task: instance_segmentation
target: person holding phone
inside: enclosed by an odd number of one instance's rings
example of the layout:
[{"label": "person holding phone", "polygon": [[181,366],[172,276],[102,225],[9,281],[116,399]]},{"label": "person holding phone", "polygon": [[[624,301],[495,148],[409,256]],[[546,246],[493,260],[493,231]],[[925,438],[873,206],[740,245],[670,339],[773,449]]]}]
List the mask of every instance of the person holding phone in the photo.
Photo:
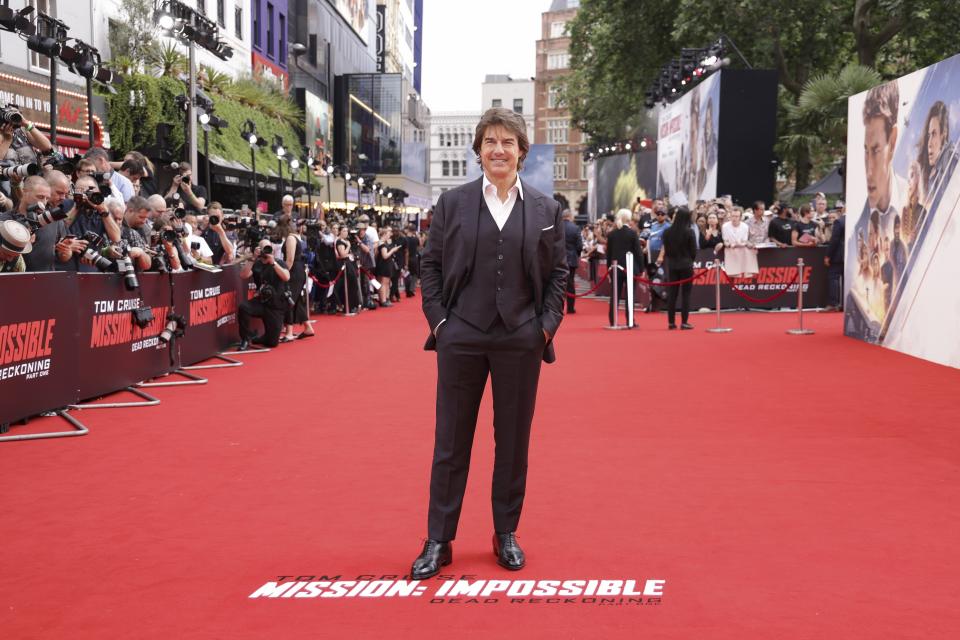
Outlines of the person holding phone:
[{"label": "person holding phone", "polygon": [[184,204],[184,208],[189,212],[198,213],[202,212],[206,204],[208,194],[202,185],[193,183],[192,168],[188,162],[179,162],[176,167],[177,173],[173,178],[165,197],[169,199],[178,196]]}]

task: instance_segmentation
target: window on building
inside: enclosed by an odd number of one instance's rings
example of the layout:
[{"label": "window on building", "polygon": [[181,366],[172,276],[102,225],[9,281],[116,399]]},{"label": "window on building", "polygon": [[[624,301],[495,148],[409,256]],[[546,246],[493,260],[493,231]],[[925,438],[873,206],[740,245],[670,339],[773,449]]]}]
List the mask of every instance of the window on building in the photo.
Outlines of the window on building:
[{"label": "window on building", "polygon": [[461,171],[463,176],[467,176],[467,171],[466,162],[467,161],[463,160],[461,162]]},{"label": "window on building", "polygon": [[500,99],[492,99],[491,107],[493,108],[502,107],[502,100]]},{"label": "window on building", "polygon": [[566,52],[548,53],[547,68],[552,70],[555,69],[565,69],[569,67],[569,53]]},{"label": "window on building", "polygon": [[567,144],[569,136],[569,121],[565,119],[547,119],[547,143],[552,144]]},{"label": "window on building", "polygon": [[550,38],[557,38],[564,37],[565,33],[566,23],[565,21],[559,21],[557,22],[552,22],[550,26]]},{"label": "window on building", "polygon": [[518,99],[513,99],[513,110],[515,113],[522,114],[523,112],[523,99],[522,98]]},{"label": "window on building", "polygon": [[235,35],[239,40],[243,41],[243,9],[241,5],[235,5]]},{"label": "window on building", "polygon": [[454,160],[453,162],[452,160],[452,176],[457,177],[459,177],[460,173],[459,168],[460,170],[460,164],[458,161]]},{"label": "window on building", "polygon": [[567,178],[568,159],[566,155],[559,155],[554,158],[553,169],[553,174],[554,180],[566,180]]},{"label": "window on building", "polygon": [[[56,6],[56,0],[29,0],[26,5],[35,7],[37,13],[41,12],[55,18],[57,17]],[[30,58],[30,67],[34,70],[50,71],[50,58],[28,50]]]},{"label": "window on building", "polygon": [[286,21],[286,16],[283,14],[279,14],[279,39],[278,60],[285,64],[287,59]]},{"label": "window on building", "polygon": [[550,84],[548,91],[548,108],[554,109],[561,108],[562,104],[559,86],[555,84]]},{"label": "window on building", "polygon": [[206,14],[206,0],[197,0],[197,11],[201,14],[205,16]]},{"label": "window on building", "polygon": [[274,36],[275,32],[274,25],[274,4],[267,2],[267,20],[266,43],[266,52],[268,56],[273,57],[274,55]]},{"label": "window on building", "polygon": [[226,0],[217,0],[217,22],[221,28],[226,28],[225,8]]},{"label": "window on building", "polygon": [[316,67],[318,62],[317,39],[317,34],[308,34],[308,62],[314,67]]},{"label": "window on building", "polygon": [[439,142],[439,146],[444,146],[444,133],[440,132],[438,135]]},{"label": "window on building", "polygon": [[589,164],[581,158],[580,162],[581,174],[580,180],[587,181],[589,178]]},{"label": "window on building", "polygon": [[257,49],[262,47],[260,15],[261,17],[261,0],[253,0],[253,39],[252,37],[253,44]]},{"label": "window on building", "polygon": [[445,160],[443,161],[442,162],[442,176],[446,177],[450,175],[450,162],[446,160]]}]

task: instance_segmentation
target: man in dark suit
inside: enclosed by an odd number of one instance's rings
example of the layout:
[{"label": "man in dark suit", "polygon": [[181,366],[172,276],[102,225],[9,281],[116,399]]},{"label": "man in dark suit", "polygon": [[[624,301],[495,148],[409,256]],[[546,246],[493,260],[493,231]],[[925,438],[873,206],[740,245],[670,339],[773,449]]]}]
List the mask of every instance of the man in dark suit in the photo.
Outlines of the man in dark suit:
[{"label": "man in dark suit", "polygon": [[563,212],[563,220],[567,265],[569,269],[569,275],[567,281],[567,313],[575,313],[575,302],[576,298],[575,277],[580,261],[580,256],[583,250],[583,241],[580,229],[574,222],[574,213],[568,209]]},{"label": "man in dark suit", "polygon": [[845,217],[841,211],[832,226],[831,238],[829,242],[826,255],[824,259],[825,264],[828,268],[828,305],[824,310],[829,311],[841,311],[842,291],[842,279],[844,272]]},{"label": "man in dark suit", "polygon": [[[626,306],[626,288],[633,285],[632,277],[640,273],[641,265],[641,251],[638,233],[629,226],[632,215],[630,211],[624,208],[617,213],[615,220],[616,228],[608,235],[606,252],[608,269],[612,268],[612,262],[617,261],[618,266],[625,270],[626,266],[626,255],[629,251],[634,257],[634,274],[627,274],[623,269],[617,272],[618,289],[617,293],[618,301],[623,301]],[[614,321],[614,314],[619,311],[613,306],[613,291],[611,291],[609,306],[609,322],[612,327]],[[611,287],[614,282],[611,275]]]},{"label": "man in dark suit", "polygon": [[499,564],[514,571],[523,568],[526,558],[515,537],[525,494],[528,448],[541,362],[555,361],[552,341],[562,320],[564,292],[568,274],[563,227],[558,203],[519,180],[518,172],[529,149],[524,118],[508,109],[492,108],[481,117],[472,146],[484,171],[482,178],[442,194],[434,210],[428,241],[421,260],[422,307],[431,331],[424,349],[437,351],[438,373],[435,444],[431,475],[427,541],[410,569],[413,579],[429,578],[452,561],[452,545],[460,514],[478,411],[488,375],[491,379],[494,407],[495,459],[492,486],[494,531],[493,546]]}]

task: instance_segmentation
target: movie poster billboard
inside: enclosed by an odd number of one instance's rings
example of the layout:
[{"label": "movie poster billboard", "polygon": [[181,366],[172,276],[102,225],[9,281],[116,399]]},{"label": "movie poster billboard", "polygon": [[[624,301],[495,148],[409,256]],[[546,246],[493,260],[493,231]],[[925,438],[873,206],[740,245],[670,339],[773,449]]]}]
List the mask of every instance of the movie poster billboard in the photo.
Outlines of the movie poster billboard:
[{"label": "movie poster billboard", "polygon": [[657,160],[658,171],[657,196],[669,196],[673,204],[685,204],[716,197],[717,182],[718,131],[721,72],[713,75],[692,89],[681,98],[661,111],[659,121]]},{"label": "movie poster billboard", "polygon": [[376,16],[372,12],[372,0],[332,0],[333,5],[343,18],[357,34],[366,45],[368,42],[371,20],[376,21]]},{"label": "movie poster billboard", "polygon": [[960,340],[957,333],[960,304],[958,256],[960,252],[960,180],[956,171],[960,125],[960,55],[851,97],[848,104],[847,209],[845,263],[845,334],[943,364],[960,367]]},{"label": "movie poster billboard", "polygon": [[597,214],[602,215],[624,208],[632,209],[638,198],[651,200],[655,195],[657,173],[657,155],[653,150],[634,154],[621,154],[596,158],[594,162],[595,170],[595,178],[594,183],[596,192]]},{"label": "movie poster billboard", "polygon": [[315,157],[321,158],[325,155],[333,156],[333,106],[309,91],[304,91],[305,123],[305,144],[314,152]]},{"label": "movie poster billboard", "polygon": [[[554,144],[532,144],[524,162],[523,167],[519,174],[520,178],[535,189],[548,196],[552,196],[554,192],[553,166],[554,162]],[[478,180],[482,175],[482,168],[474,159],[467,161],[466,181]],[[467,156],[471,158],[475,156],[471,150]]]}]

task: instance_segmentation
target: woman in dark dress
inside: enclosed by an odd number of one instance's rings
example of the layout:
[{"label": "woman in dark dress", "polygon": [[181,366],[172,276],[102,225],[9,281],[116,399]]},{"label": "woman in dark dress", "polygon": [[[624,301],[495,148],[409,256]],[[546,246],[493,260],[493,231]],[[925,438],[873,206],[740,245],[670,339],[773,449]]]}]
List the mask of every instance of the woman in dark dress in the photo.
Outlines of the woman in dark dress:
[{"label": "woman in dark dress", "polygon": [[713,212],[707,215],[706,226],[701,235],[700,244],[701,248],[711,248],[718,252],[717,246],[722,245],[722,234],[719,222],[719,218],[717,214]]},{"label": "woman in dark dress", "polygon": [[392,244],[392,229],[389,227],[385,227],[381,231],[379,244],[377,246],[375,274],[381,285],[378,291],[379,303],[381,307],[388,307],[393,305],[388,298],[390,293],[391,283],[391,279],[394,273],[394,264],[393,257],[400,247]]},{"label": "woman in dark dress", "polygon": [[[291,227],[290,216],[284,215],[277,227],[282,244],[283,261],[289,266],[291,276],[288,285],[293,302],[292,306],[288,308],[285,314],[285,335],[282,341],[287,342],[299,338],[308,338],[315,335],[312,326],[308,323],[309,317],[305,287],[307,275],[303,251],[303,242],[300,236]],[[298,336],[294,335],[294,324],[303,324],[304,329]]]},{"label": "woman in dark dress", "polygon": [[[685,206],[678,206],[672,211],[673,223],[663,234],[663,247],[658,265],[665,259],[669,281],[684,280],[693,277],[693,263],[696,258],[697,246],[695,235],[691,228],[691,214]],[[688,322],[690,306],[690,296],[692,289],[692,281],[683,284],[670,286],[668,292],[668,329],[676,329],[675,317],[678,288],[681,296],[681,329],[688,330],[695,328]]]},{"label": "woman in dark dress", "polygon": [[[361,294],[357,282],[358,272],[356,263],[351,251],[351,247],[349,239],[349,227],[345,224],[339,228],[337,238],[335,242],[335,250],[339,279],[335,287],[335,292],[339,306],[343,308],[344,313],[355,313],[361,301]],[[346,305],[349,300],[349,309]],[[340,275],[342,269],[344,274]]]}]

